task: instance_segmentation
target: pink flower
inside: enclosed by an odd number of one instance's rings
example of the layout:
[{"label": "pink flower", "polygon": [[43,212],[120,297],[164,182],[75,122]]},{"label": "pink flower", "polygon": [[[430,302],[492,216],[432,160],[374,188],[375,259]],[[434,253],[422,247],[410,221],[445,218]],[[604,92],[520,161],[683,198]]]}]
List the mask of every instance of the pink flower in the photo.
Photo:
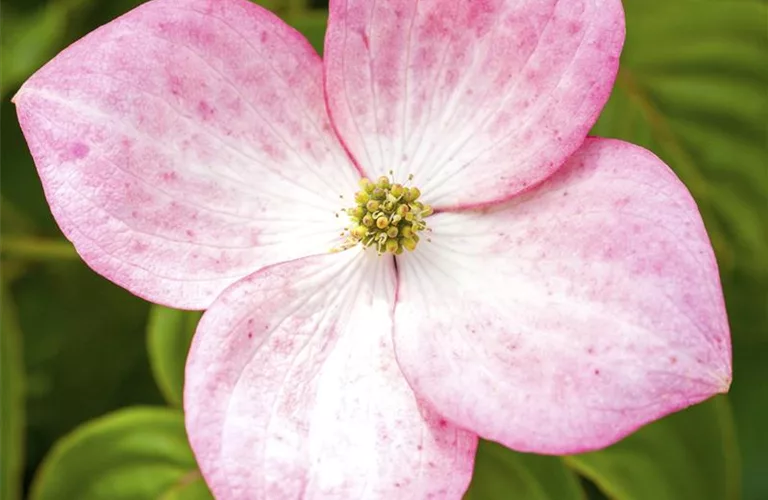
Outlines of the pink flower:
[{"label": "pink flower", "polygon": [[[187,429],[203,473],[218,498],[460,498],[469,483],[478,435],[518,450],[560,454],[607,446],[648,422],[727,390],[731,375],[729,334],[715,258],[693,199],[675,175],[653,154],[631,144],[586,136],[610,93],[625,32],[620,0],[378,0],[332,0],[323,62],[299,34],[262,8],[241,0],[154,0],[86,36],[30,78],[16,96],[19,117],[58,224],[91,268],[143,298],[178,308],[207,308],[189,356],[185,394]],[[359,179],[364,176],[382,183],[378,190]]]}]

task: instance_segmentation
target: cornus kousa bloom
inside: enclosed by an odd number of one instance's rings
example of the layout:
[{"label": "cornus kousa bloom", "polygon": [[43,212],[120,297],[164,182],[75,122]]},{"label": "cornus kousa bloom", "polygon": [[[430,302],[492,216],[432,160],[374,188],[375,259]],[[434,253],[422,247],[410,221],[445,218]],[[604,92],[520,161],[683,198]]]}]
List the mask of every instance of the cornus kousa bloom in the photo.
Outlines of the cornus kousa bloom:
[{"label": "cornus kousa bloom", "polygon": [[303,37],[266,10],[242,0],[156,0],[143,5],[72,45],[27,81],[14,99],[54,217],[85,261],[100,274],[147,300],[179,308],[206,309],[188,357],[185,393],[186,424],[192,447],[211,490],[220,499],[336,498],[459,499],[469,483],[478,435],[517,450],[552,454],[573,453],[607,446],[648,422],[728,389],[731,375],[729,334],[715,258],[693,199],[672,172],[654,154],[622,141],[585,137],[611,91],[625,34],[620,0],[332,0],[323,61]]}]

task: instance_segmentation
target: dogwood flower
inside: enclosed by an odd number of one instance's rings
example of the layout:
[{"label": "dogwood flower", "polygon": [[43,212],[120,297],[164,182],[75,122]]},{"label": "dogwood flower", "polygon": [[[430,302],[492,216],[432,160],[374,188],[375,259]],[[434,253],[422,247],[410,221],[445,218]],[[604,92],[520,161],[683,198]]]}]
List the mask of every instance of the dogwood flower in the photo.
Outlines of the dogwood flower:
[{"label": "dogwood flower", "polygon": [[187,364],[184,406],[189,439],[209,486],[219,499],[344,498],[460,498],[469,483],[478,436],[524,451],[553,454],[573,453],[607,446],[651,421],[728,389],[731,375],[729,333],[715,258],[693,199],[675,175],[653,153],[621,141],[585,137],[611,92],[625,33],[620,0],[331,0],[324,61],[299,34],[263,8],[242,0],[153,0],[84,37],[32,76],[15,97],[19,118],[55,218],[87,264],[102,275],[145,299],[177,308],[207,309],[197,330]]}]

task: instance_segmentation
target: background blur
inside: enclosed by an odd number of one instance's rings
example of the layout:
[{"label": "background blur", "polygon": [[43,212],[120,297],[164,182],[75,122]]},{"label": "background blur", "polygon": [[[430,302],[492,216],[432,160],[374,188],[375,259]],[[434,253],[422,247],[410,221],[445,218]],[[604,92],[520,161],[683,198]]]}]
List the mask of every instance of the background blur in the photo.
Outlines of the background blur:
[{"label": "background blur", "polygon": [[[470,499],[576,499],[581,498],[652,499],[768,499],[768,6],[763,0],[625,0],[628,35],[616,89],[594,132],[598,135],[622,138],[650,148],[676,170],[698,202],[718,256],[733,335],[735,376],[731,393],[651,425],[606,451],[565,458],[521,455],[484,442],[479,453]],[[52,220],[10,100],[21,82],[68,44],[140,3],[135,0],[2,0],[1,155],[2,311],[0,499],[139,499],[210,498],[186,443],[179,405],[184,357],[198,315],[155,308],[94,274],[81,262]],[[322,51],[327,0],[271,0],[259,2],[279,13]]]}]

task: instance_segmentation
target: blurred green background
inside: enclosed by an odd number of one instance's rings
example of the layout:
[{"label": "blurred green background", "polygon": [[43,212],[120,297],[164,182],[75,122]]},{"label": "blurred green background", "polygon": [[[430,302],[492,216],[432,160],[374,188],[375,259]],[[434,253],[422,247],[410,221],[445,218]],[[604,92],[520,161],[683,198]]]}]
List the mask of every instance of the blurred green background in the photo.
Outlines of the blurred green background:
[{"label": "blurred green background", "polygon": [[[768,499],[768,120],[768,6],[762,0],[624,0],[629,34],[615,91],[593,133],[621,138],[649,147],[677,171],[698,202],[718,256],[733,335],[734,381],[731,393],[651,425],[605,451],[570,457],[541,457],[514,453],[489,443],[482,443],[468,499],[576,499],[583,498],[648,499]],[[2,0],[1,145],[0,149],[2,292],[0,499],[195,499],[210,498],[187,446],[179,407],[184,357],[198,315],[153,307],[92,273],[64,240],[50,214],[10,100],[21,82],[68,44],[140,3],[134,0]],[[299,28],[321,52],[327,2],[312,0],[260,1]]]}]

